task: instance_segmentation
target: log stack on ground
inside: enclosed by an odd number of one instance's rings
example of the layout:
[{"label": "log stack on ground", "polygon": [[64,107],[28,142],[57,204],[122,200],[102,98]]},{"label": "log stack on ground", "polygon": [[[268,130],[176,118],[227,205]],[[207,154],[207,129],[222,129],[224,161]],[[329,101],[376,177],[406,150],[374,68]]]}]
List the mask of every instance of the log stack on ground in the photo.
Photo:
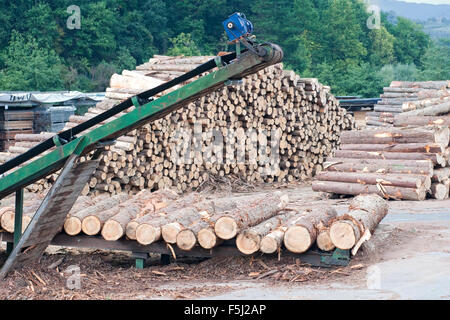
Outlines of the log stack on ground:
[{"label": "log stack on ground", "polygon": [[[325,170],[317,175],[312,187],[316,191],[350,195],[374,193],[388,199],[422,200],[426,198],[427,193],[438,194],[437,198],[445,197],[444,184],[439,181],[432,181],[433,172],[434,168],[442,168],[448,165],[449,128],[445,126],[427,126],[419,127],[373,129],[345,132],[341,135],[341,148],[335,152],[334,157],[329,158],[325,164]],[[436,182],[441,185],[436,187]]]},{"label": "log stack on ground", "polygon": [[[83,191],[83,195],[106,193],[113,195],[123,193],[134,194],[144,189],[156,190],[170,187],[180,192],[196,189],[212,175],[223,177],[232,175],[248,182],[274,182],[303,180],[322,170],[325,159],[338,144],[340,132],[354,128],[353,117],[340,107],[338,102],[330,92],[330,88],[322,85],[315,78],[302,78],[292,71],[284,70],[282,64],[277,64],[243,79],[242,84],[234,86],[227,86],[197,100],[163,118],[118,138],[115,145],[106,147],[101,156],[100,165]],[[125,71],[112,77],[104,100],[88,110],[87,114],[72,116],[64,129],[73,127],[109,109],[124,99],[176,77],[202,63],[212,57],[174,57],[156,56],[148,62],[139,66],[133,71]],[[16,135],[16,144],[10,148],[9,152],[0,154],[0,163],[25,151],[34,145],[53,136],[53,133]],[[28,187],[29,191],[38,192],[51,187],[58,174],[54,174]],[[273,166],[270,159],[275,159],[279,166]],[[216,144],[223,139],[224,147]]]},{"label": "log stack on ground", "polygon": [[[412,123],[420,123],[421,125],[432,124],[436,119],[433,117],[450,114],[450,80],[445,81],[409,82],[393,81],[389,87],[385,87],[381,99],[374,108],[374,112],[368,112],[366,115],[366,121],[367,127],[389,127]],[[449,123],[447,118],[444,122]]]}]

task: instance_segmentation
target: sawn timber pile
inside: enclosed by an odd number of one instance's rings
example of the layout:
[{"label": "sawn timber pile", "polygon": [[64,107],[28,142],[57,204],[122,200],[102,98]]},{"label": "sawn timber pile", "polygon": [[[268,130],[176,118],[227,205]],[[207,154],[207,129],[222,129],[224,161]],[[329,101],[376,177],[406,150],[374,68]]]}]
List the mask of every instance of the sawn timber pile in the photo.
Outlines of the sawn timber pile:
[{"label": "sawn timber pile", "polygon": [[[71,236],[84,235],[102,237],[108,241],[115,241],[124,237],[129,241],[136,241],[143,245],[149,245],[158,241],[163,241],[185,251],[189,251],[196,247],[211,249],[222,244],[226,240],[235,239],[235,245],[240,252],[247,255],[259,252],[271,255],[286,250],[296,253],[303,253],[316,246],[321,250],[330,251],[337,247],[341,249],[354,249],[354,255],[362,242],[368,239],[388,211],[387,201],[374,194],[358,196],[350,202],[349,209],[340,216],[332,206],[326,205],[309,207],[289,202],[288,196],[279,191],[265,194],[208,199],[198,193],[192,193],[182,196],[171,190],[162,189],[154,192],[143,190],[135,195],[122,193],[114,196],[92,197],[82,196],[76,202],[72,210],[68,214],[62,231]],[[1,228],[6,232],[14,233],[14,206],[2,208],[0,212]],[[39,198],[24,203],[23,227],[25,229],[39,203]]]},{"label": "sawn timber pile", "polygon": [[[232,175],[247,182],[265,182],[303,180],[322,170],[324,159],[338,146],[340,133],[354,127],[352,116],[339,106],[329,87],[322,86],[316,79],[303,78],[277,64],[244,79],[241,85],[229,86],[212,93],[165,117],[119,138],[114,146],[108,147],[102,155],[100,166],[83,191],[83,195],[106,193],[113,195],[123,192],[134,194],[140,190],[147,189],[154,190],[172,187],[181,192],[197,188],[212,175],[225,176]],[[121,75],[113,75],[106,93],[106,100],[99,103],[82,116],[72,116],[65,129],[72,127],[110,108],[124,99],[176,77],[206,61],[212,57],[175,57],[155,56],[149,62],[139,66],[133,71],[124,70]],[[16,135],[16,144],[0,156],[2,162],[27,150],[38,142],[51,137],[52,133]],[[30,191],[38,192],[49,188],[56,178],[55,174],[29,187]]]},{"label": "sawn timber pile", "polygon": [[437,199],[444,199],[448,197],[450,172],[448,167],[450,162],[449,135],[449,129],[447,125],[441,126],[433,125],[429,126],[413,126],[401,128],[368,129],[348,132],[344,132],[341,136],[341,146],[325,164],[325,170],[317,175],[313,185],[313,190],[338,194],[354,195],[371,193],[375,193],[388,199],[424,200],[428,194]]}]

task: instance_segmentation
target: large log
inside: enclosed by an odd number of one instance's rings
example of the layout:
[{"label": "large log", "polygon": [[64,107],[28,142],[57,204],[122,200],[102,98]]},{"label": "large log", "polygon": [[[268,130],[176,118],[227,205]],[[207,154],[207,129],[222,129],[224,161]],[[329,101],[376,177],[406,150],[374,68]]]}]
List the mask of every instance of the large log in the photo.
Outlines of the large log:
[{"label": "large log", "polygon": [[423,168],[426,170],[433,169],[433,162],[430,160],[411,160],[407,161],[403,160],[394,160],[388,159],[390,160],[378,159],[366,159],[344,158],[333,158],[328,159],[328,163],[352,163],[357,162],[364,165],[377,165],[383,168],[389,166],[405,166]]},{"label": "large log", "polygon": [[443,155],[439,153],[415,153],[411,152],[407,153],[403,152],[388,152],[366,151],[340,150],[335,150],[335,157],[339,158],[358,159],[369,159],[392,160],[405,160],[405,164],[409,160],[431,160],[435,164],[441,165],[443,167],[446,165],[446,161]]},{"label": "large log", "polygon": [[437,98],[432,98],[414,101],[410,101],[402,103],[402,112],[408,112],[414,110],[422,109],[424,108],[433,106],[448,102],[450,101],[450,97],[448,97],[448,93],[447,92],[447,96],[445,96]]},{"label": "large log", "polygon": [[426,161],[430,164],[428,167],[414,166],[410,166],[407,164],[370,164],[351,162],[342,162],[328,161],[323,164],[324,170],[331,172],[360,172],[388,174],[388,173],[397,174],[411,174],[432,175],[433,171],[433,166],[431,162]]},{"label": "large log", "polygon": [[388,202],[381,198],[380,196],[372,194],[360,195],[354,198],[350,203],[348,212],[336,218],[333,222],[330,228],[330,236],[333,243],[336,247],[344,250],[353,248],[365,233],[369,236],[373,233],[375,229],[388,212],[389,207]]},{"label": "large log", "polygon": [[337,213],[333,207],[327,206],[320,206],[304,211],[298,216],[289,221],[287,230],[284,236],[284,244],[289,251],[296,253],[302,253],[307,251],[316,241],[319,230],[327,227],[332,219],[336,217]]},{"label": "large log", "polygon": [[[404,144],[345,144],[341,145],[341,150],[363,151],[378,152],[383,152],[406,153],[440,153],[444,152],[446,146],[441,145],[436,143],[406,143]],[[346,157],[341,155],[341,157]]]},{"label": "large log", "polygon": [[279,192],[274,192],[276,193],[266,195],[265,199],[259,199],[250,202],[241,208],[236,209],[219,218],[214,225],[215,234],[220,238],[226,240],[231,239],[237,235],[237,233],[247,228],[258,224],[267,219],[272,217],[285,208],[289,200],[288,196]]},{"label": "large log", "polygon": [[365,184],[375,185],[379,184],[385,186],[395,186],[407,188],[419,188],[423,187],[428,190],[431,185],[431,179],[429,176],[421,175],[397,174],[368,173],[362,172],[352,173],[354,172],[321,172],[316,175],[316,179],[320,181],[329,181]]},{"label": "large log", "polygon": [[378,144],[401,143],[436,143],[442,145],[448,145],[449,141],[449,128],[436,126],[435,127],[403,129],[393,128],[391,129],[355,131],[344,131],[341,135],[341,144]]},{"label": "large log", "polygon": [[406,112],[403,113],[398,115],[397,117],[401,118],[405,117],[414,116],[436,116],[450,113],[450,101],[448,101],[437,105],[429,106],[422,109],[419,109]]},{"label": "large log", "polygon": [[409,116],[395,117],[394,120],[394,126],[400,127],[415,126],[438,125],[443,125],[450,126],[450,117],[449,115],[446,115],[442,116]]},{"label": "large log", "polygon": [[347,195],[352,195],[369,194],[374,193],[387,199],[402,200],[400,199],[409,200],[424,200],[426,196],[426,188],[420,188],[415,189],[411,188],[406,188],[391,186],[386,186],[378,184],[376,185],[364,185],[356,183],[349,183],[329,181],[314,181],[311,188],[315,191],[324,192]]}]

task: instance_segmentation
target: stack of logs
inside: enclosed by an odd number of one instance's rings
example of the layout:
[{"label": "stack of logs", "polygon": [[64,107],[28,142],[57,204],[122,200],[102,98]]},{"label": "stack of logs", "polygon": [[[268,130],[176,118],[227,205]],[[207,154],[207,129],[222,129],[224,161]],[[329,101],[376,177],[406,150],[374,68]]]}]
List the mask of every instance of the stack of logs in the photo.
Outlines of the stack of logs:
[{"label": "stack of logs", "polygon": [[377,103],[374,108],[374,112],[368,112],[366,115],[366,121],[367,127],[385,127],[400,126],[406,123],[425,123],[428,121],[423,120],[423,116],[429,117],[428,122],[434,121],[433,116],[445,115],[450,113],[450,80],[445,81],[409,82],[392,81],[390,87],[384,87],[384,92],[381,96],[382,100]]},{"label": "stack of logs", "polygon": [[[314,78],[302,78],[278,64],[245,78],[241,84],[220,89],[163,118],[118,138],[115,144],[102,153],[100,166],[83,191],[83,195],[106,193],[113,195],[123,192],[133,194],[145,189],[155,190],[171,187],[180,192],[197,188],[212,175],[223,176],[232,175],[248,182],[270,182],[303,180],[322,170],[324,160],[338,145],[340,132],[354,128],[352,116],[339,107],[338,102],[330,92],[330,88],[322,85]],[[212,57],[172,57],[156,56],[133,71],[123,71],[121,75],[113,75],[105,99],[82,116],[72,116],[65,129],[75,126],[112,107],[124,99],[176,77],[206,61]],[[37,143],[51,137],[51,133],[16,135],[16,144],[9,149],[9,153],[0,153],[0,163],[23,152]],[[48,189],[55,180],[55,174],[28,187],[30,191],[36,192]],[[224,146],[217,144],[222,138]]]},{"label": "stack of logs", "polygon": [[[80,197],[68,215],[63,228],[65,233],[71,236],[82,234],[101,237],[108,241],[115,241],[122,238],[148,245],[161,240],[172,246],[176,244],[180,250],[189,251],[194,248],[212,249],[227,240],[235,239],[236,248],[244,254],[252,254],[259,251],[266,254],[279,253],[283,245],[288,250],[295,253],[304,253],[315,245],[323,251],[330,251],[336,248],[357,250],[362,241],[367,239],[388,211],[387,202],[377,195],[372,194],[359,196],[352,200],[348,211],[339,216],[333,207],[325,205],[304,208],[296,204],[289,204],[288,196],[278,191],[267,194],[239,196],[209,200],[197,193],[191,193],[181,198],[173,191],[163,189],[155,192],[144,190],[133,196],[124,193],[109,197]],[[0,214],[1,228],[7,232],[14,232],[14,206],[1,208]],[[27,226],[39,201],[35,199],[24,204],[23,229]]]},{"label": "stack of logs", "polygon": [[370,193],[375,193],[388,199],[424,200],[429,192],[435,199],[444,199],[448,197],[449,187],[448,179],[449,175],[450,152],[449,145],[449,126],[421,126],[415,127],[374,129],[346,132],[342,133],[340,150],[335,151],[334,157],[328,159],[324,166],[325,170],[317,175],[313,185],[313,190],[338,194],[356,195]]}]

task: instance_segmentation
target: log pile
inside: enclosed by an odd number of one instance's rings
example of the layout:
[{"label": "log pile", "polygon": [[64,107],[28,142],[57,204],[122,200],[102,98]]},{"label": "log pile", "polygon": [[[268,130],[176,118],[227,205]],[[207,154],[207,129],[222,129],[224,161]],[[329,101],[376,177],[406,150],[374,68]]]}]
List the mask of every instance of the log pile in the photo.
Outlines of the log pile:
[{"label": "log pile", "polygon": [[[97,195],[104,193],[115,195],[122,193],[135,194],[143,189],[156,190],[171,187],[180,192],[196,189],[212,175],[224,177],[233,175],[247,182],[270,182],[303,180],[322,170],[325,159],[338,144],[340,132],[354,128],[352,116],[338,106],[338,102],[330,92],[330,88],[322,85],[316,79],[302,78],[278,64],[245,78],[240,85],[224,87],[159,120],[119,137],[114,145],[106,148],[101,157],[101,164],[83,191],[83,195]],[[106,93],[106,99],[90,109],[83,116],[73,115],[64,129],[72,127],[112,107],[124,99],[176,77],[206,61],[212,57],[174,57],[156,56],[133,71],[124,70],[121,75],[113,75]],[[9,152],[0,154],[0,163],[27,150],[37,143],[51,137],[51,133],[16,135],[16,144],[9,148]],[[48,189],[58,176],[54,174],[29,187],[30,192],[38,192]]]},{"label": "log pile", "polygon": [[[341,135],[341,147],[327,161],[324,166],[325,170],[317,175],[312,187],[316,191],[327,192],[337,194],[353,195],[374,193],[388,199],[424,200],[429,192],[434,198],[441,199],[448,197],[447,167],[449,162],[449,128],[445,126],[425,126],[419,127],[373,129],[345,132]],[[442,171],[441,175],[434,173]]]},{"label": "log pile", "polygon": [[[393,81],[389,87],[385,87],[381,99],[374,108],[374,112],[368,112],[366,115],[366,121],[367,127],[385,127],[400,126],[411,122],[422,125],[435,124],[436,116],[447,115],[450,113],[450,80],[445,81],[409,82]],[[443,121],[448,124],[450,119],[447,116]]]},{"label": "log pile", "polygon": [[[304,208],[297,204],[289,204],[288,196],[279,191],[270,193],[207,199],[198,192],[179,197],[176,192],[166,189],[162,189],[154,192],[144,190],[133,196],[123,193],[110,197],[80,197],[68,214],[62,231],[71,236],[82,234],[101,237],[108,241],[115,241],[122,238],[145,245],[161,241],[185,251],[189,251],[196,247],[212,249],[227,240],[236,239],[226,245],[235,245],[240,252],[247,255],[259,252],[267,254],[280,253],[283,248],[294,253],[303,253],[317,246],[320,250],[329,251],[337,247],[343,249],[351,249],[373,232],[388,210],[387,202],[375,194],[356,197],[351,203],[348,212],[339,217],[333,207],[324,205]],[[14,206],[5,206],[0,211],[1,228],[6,232],[14,233]],[[38,198],[25,203],[24,210],[23,231],[27,226],[39,204]]]}]

